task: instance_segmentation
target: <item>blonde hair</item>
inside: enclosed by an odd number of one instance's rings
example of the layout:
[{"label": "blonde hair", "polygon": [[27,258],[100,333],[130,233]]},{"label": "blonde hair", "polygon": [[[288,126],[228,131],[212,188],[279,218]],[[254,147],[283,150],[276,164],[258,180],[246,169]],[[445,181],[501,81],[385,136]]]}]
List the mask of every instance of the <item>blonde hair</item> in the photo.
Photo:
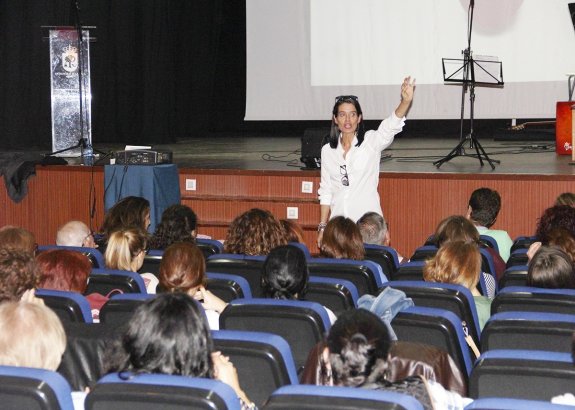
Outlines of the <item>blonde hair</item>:
[{"label": "blonde hair", "polygon": [[34,303],[22,302],[5,302],[0,305],[0,365],[40,368],[55,371],[59,365],[66,347],[66,336],[62,325],[56,314],[48,307]]},{"label": "blonde hair", "polygon": [[141,229],[133,228],[114,232],[110,235],[105,253],[105,263],[107,268],[112,269],[125,270],[132,271],[133,260],[143,251],[147,248],[147,234]]},{"label": "blonde hair", "polygon": [[474,243],[459,241],[445,243],[438,251],[434,258],[426,262],[423,275],[425,281],[455,284],[463,285],[471,290],[477,286],[481,272],[481,266],[482,260],[478,245]]}]

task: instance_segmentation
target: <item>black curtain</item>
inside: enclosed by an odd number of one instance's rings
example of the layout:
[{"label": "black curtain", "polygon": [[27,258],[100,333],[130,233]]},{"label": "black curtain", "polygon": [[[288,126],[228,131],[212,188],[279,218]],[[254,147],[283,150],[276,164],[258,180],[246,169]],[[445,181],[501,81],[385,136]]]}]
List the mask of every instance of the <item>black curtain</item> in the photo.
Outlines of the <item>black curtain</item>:
[{"label": "black curtain", "polygon": [[90,33],[98,40],[91,44],[92,134],[94,143],[107,142],[163,144],[190,137],[201,137],[214,130],[233,129],[242,125],[245,106],[245,1],[205,0],[49,0],[0,0],[0,149],[32,148],[49,149],[51,142],[51,124],[49,54],[46,31],[41,26],[76,25],[76,4],[79,4],[81,25],[97,27]]}]

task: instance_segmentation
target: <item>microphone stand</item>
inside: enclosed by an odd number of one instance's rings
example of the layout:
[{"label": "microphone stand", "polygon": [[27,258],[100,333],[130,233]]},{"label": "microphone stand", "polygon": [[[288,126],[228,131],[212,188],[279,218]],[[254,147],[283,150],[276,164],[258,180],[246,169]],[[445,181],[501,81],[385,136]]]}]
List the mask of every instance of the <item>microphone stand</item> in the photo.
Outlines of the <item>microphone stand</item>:
[{"label": "microphone stand", "polygon": [[[458,156],[467,156],[477,158],[480,162],[480,166],[484,165],[483,160],[487,160],[493,171],[495,167],[494,163],[500,164],[500,161],[489,158],[485,151],[475,136],[473,127],[475,94],[475,82],[473,70],[474,62],[471,49],[471,41],[473,20],[474,8],[474,0],[470,0],[468,19],[467,48],[462,51],[463,57],[463,75],[461,105],[460,130],[460,142],[447,156],[433,163],[438,169],[444,163]],[[465,98],[469,86],[470,94],[470,130],[468,135],[464,136]],[[476,154],[466,154],[464,146],[467,141],[469,141],[469,149],[475,149]]]}]

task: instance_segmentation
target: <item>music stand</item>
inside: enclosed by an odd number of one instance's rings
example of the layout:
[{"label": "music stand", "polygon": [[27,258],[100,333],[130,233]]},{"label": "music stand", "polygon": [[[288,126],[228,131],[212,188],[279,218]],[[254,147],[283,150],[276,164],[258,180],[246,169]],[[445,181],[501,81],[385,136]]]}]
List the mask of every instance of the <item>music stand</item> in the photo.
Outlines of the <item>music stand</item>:
[{"label": "music stand", "polygon": [[[492,170],[496,169],[494,163],[500,163],[500,161],[489,158],[485,151],[475,136],[473,128],[475,92],[474,91],[476,85],[492,87],[500,87],[504,84],[503,80],[502,65],[496,58],[488,57],[474,59],[471,50],[471,37],[473,17],[474,1],[471,0],[469,8],[470,17],[468,20],[469,24],[468,29],[468,47],[462,51],[463,59],[457,59],[443,58],[442,61],[444,80],[447,83],[462,83],[462,88],[460,129],[460,142],[447,156],[433,163],[438,169],[444,163],[456,157],[461,156],[473,157],[479,159],[481,167],[484,159],[491,165]],[[465,113],[465,96],[468,87],[470,91],[470,131],[465,137],[463,134],[463,128]],[[470,144],[470,147],[475,149],[476,154],[466,154],[464,146],[468,140]]]}]

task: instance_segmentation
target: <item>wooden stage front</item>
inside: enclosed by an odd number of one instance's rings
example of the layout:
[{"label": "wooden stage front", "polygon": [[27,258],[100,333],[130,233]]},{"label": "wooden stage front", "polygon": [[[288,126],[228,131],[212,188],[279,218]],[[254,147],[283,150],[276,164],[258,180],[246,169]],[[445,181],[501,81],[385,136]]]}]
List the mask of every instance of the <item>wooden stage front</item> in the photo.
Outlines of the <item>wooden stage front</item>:
[{"label": "wooden stage front", "polygon": [[[382,161],[379,189],[385,216],[389,223],[394,247],[407,256],[431,234],[439,221],[448,215],[466,213],[468,197],[474,189],[484,186],[496,189],[502,196],[502,209],[494,228],[506,229],[512,237],[533,234],[538,217],[544,209],[552,205],[557,195],[566,191],[575,191],[575,167],[570,165],[571,157],[556,156],[553,142],[509,142],[481,141],[490,158],[502,161],[492,170],[487,162],[483,167],[474,157],[458,157],[437,169],[432,162],[447,154],[457,143],[456,139],[436,139],[398,138],[386,153],[392,156]],[[240,213],[253,207],[266,208],[282,219],[287,216],[287,207],[298,207],[298,221],[305,230],[305,239],[312,252],[318,251],[315,242],[319,211],[317,191],[320,170],[300,170],[300,138],[222,137],[223,138],[188,140],[174,145],[157,147],[172,150],[179,169],[181,202],[193,208],[199,217],[199,232],[217,239],[225,238],[227,226]],[[103,220],[104,208],[103,166],[87,167],[76,165],[61,166],[36,166],[36,175],[28,179],[28,193],[20,203],[13,203],[5,189],[0,189],[0,225],[10,224],[22,226],[34,232],[39,244],[54,243],[57,227],[71,218],[89,221],[96,231]],[[196,191],[185,191],[186,179],[196,179]],[[313,193],[302,193],[302,182],[313,182]],[[105,151],[121,149],[119,146],[95,146]]]}]

